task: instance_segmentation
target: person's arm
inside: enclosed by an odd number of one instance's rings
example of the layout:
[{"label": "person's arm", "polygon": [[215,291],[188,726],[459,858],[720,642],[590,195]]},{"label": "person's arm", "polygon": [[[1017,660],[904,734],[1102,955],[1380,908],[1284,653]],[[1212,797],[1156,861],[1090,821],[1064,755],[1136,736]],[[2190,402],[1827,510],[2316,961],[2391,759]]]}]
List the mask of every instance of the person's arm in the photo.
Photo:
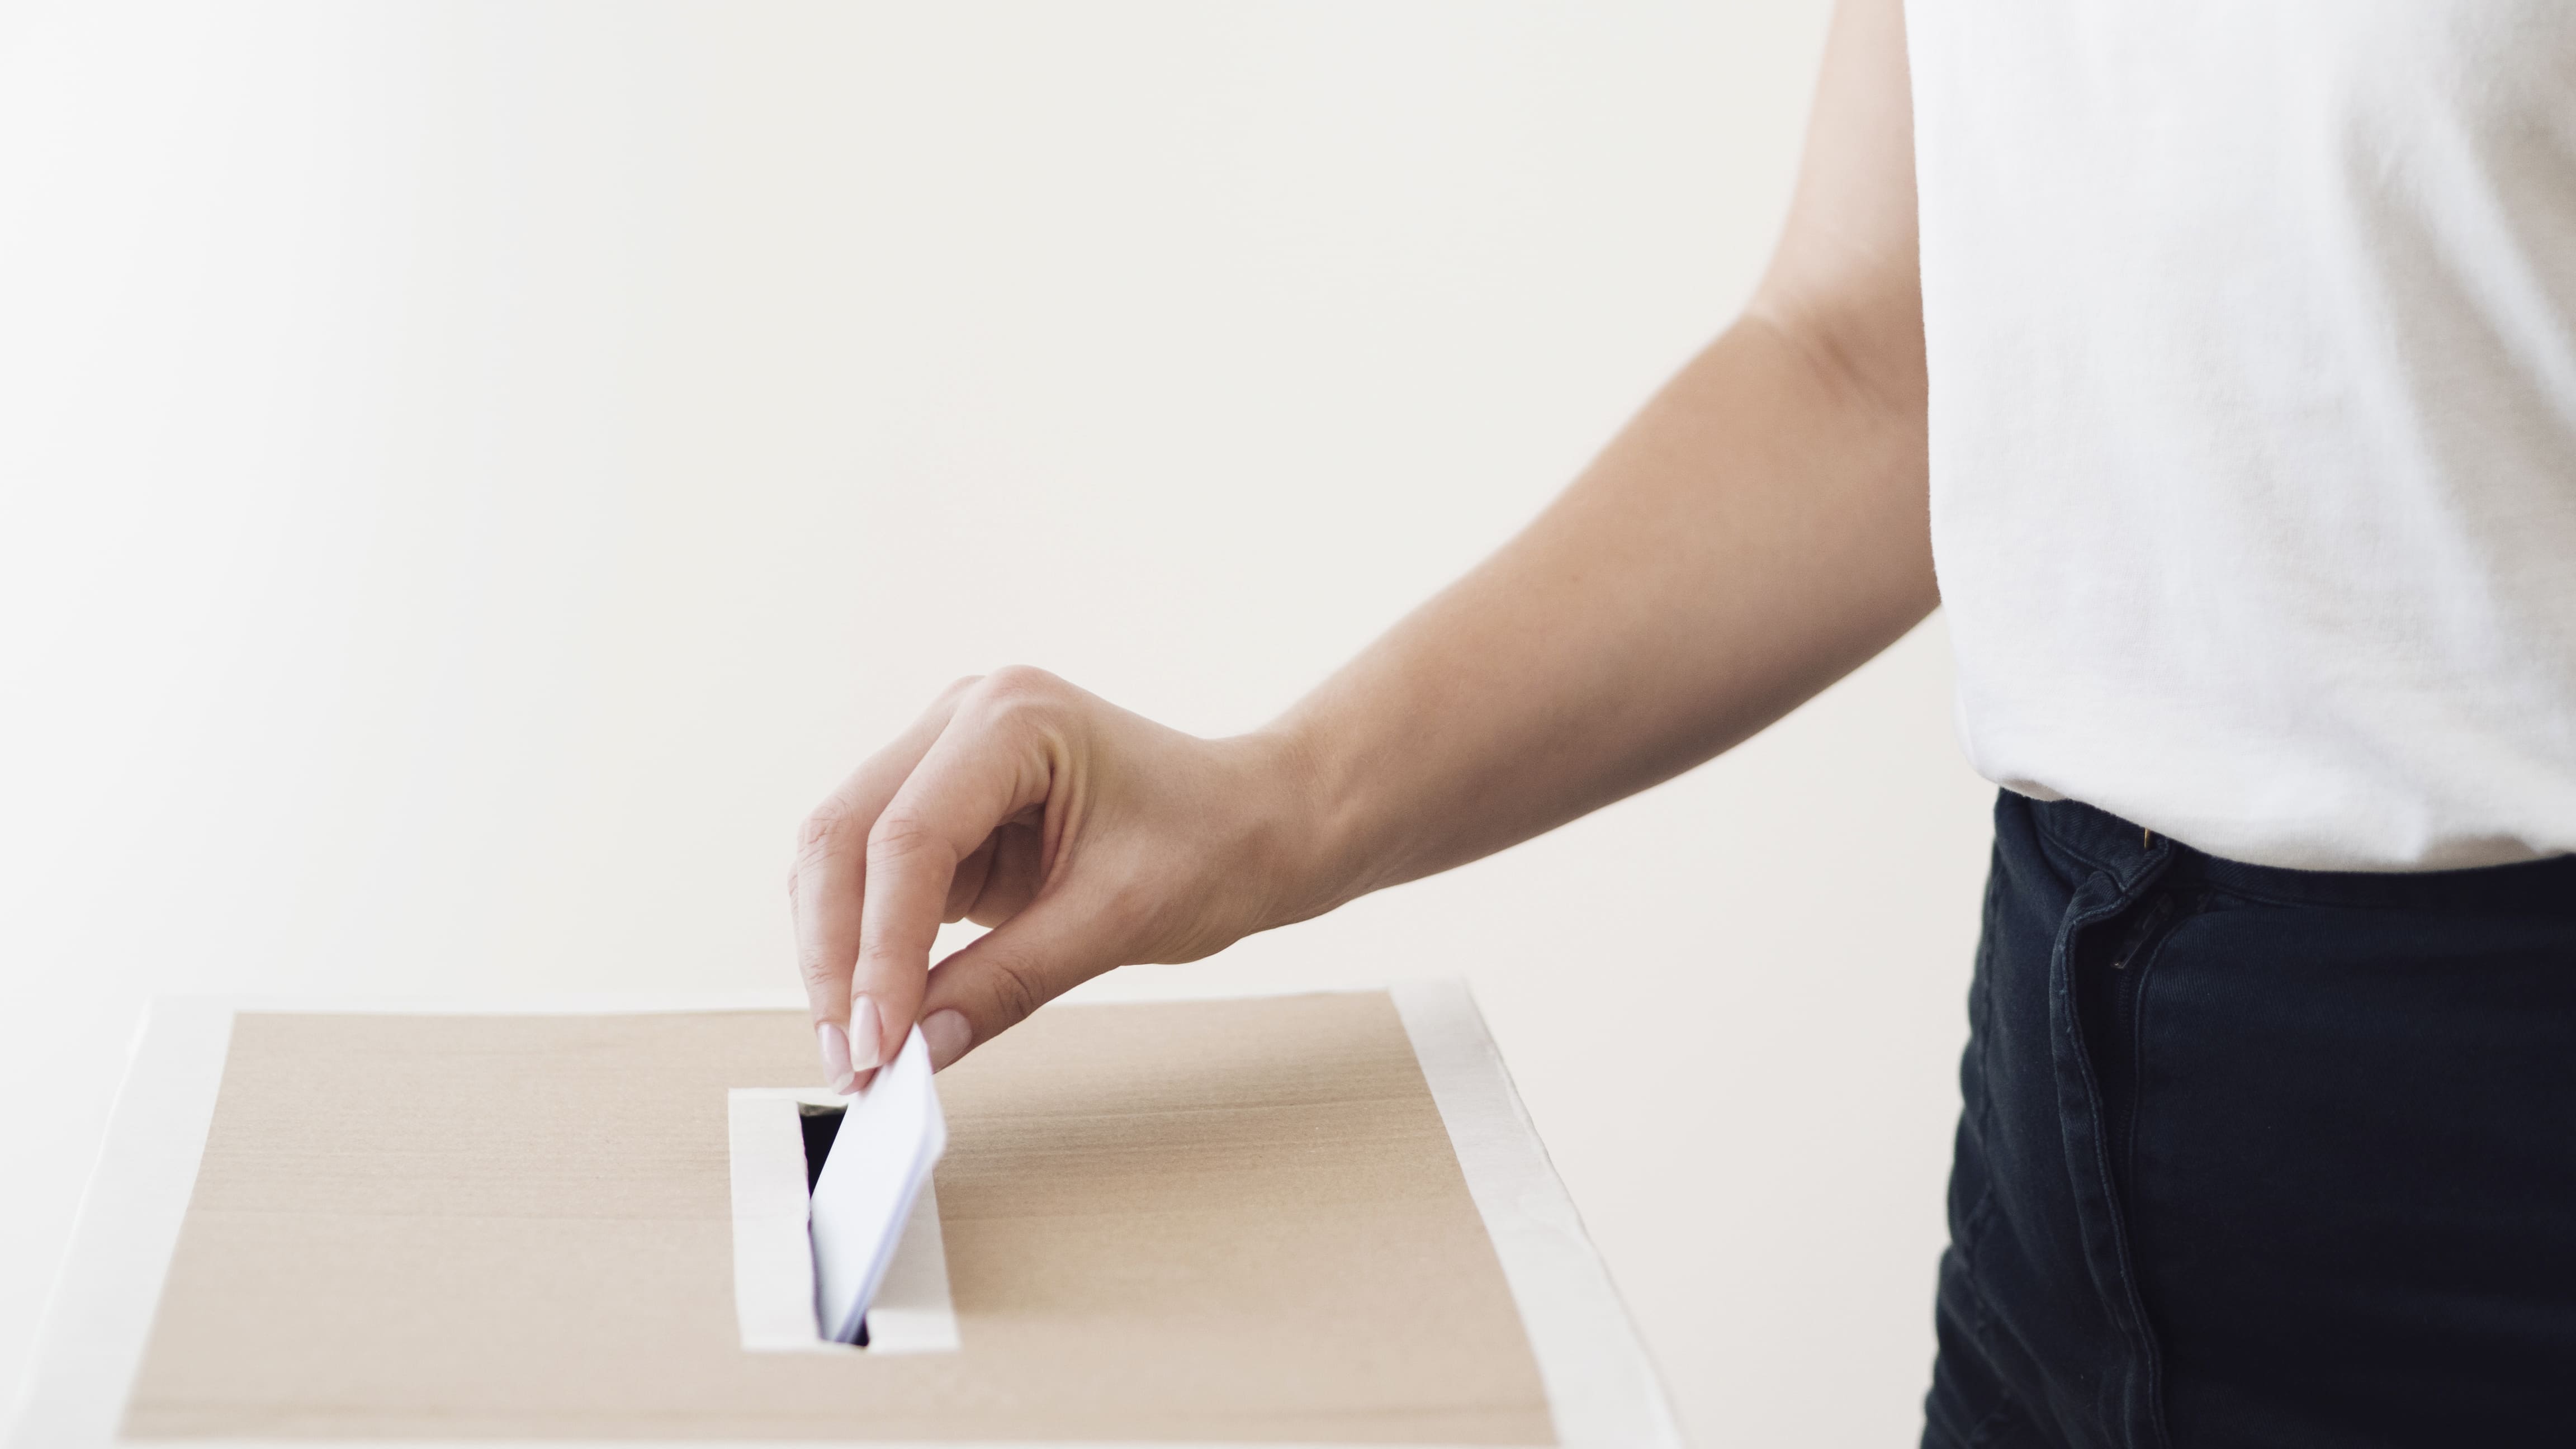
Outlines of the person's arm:
[{"label": "person's arm", "polygon": [[[1372,890],[1477,859],[1688,769],[1753,734],[1891,643],[1938,603],[1928,542],[1923,361],[1908,86],[1899,0],[1844,0],[1829,36],[1800,182],[1778,252],[1746,313],[1666,385],[1574,484],[1515,540],[1389,632],[1269,729],[1214,742],[1164,729],[1034,670],[1013,669],[953,686],[913,728],[859,768],[806,822],[790,884],[803,972],[831,1080],[846,1089],[920,1021],[942,1066],[1080,981],[1124,963],[1195,960],[1253,932],[1315,915]],[[939,924],[966,917],[997,927],[930,972],[928,957]]]}]

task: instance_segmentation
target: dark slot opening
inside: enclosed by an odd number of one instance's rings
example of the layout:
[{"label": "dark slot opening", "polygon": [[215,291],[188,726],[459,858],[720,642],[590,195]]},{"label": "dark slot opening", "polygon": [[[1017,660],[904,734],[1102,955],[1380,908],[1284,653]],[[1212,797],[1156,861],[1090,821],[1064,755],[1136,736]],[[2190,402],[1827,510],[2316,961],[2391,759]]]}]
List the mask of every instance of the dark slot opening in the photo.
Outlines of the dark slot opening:
[{"label": "dark slot opening", "polygon": [[[799,1103],[800,1124],[807,1168],[809,1195],[816,1185],[846,1111],[843,1107]],[[866,1323],[863,1318],[854,1345],[861,1348],[868,1347],[870,1337]]]},{"label": "dark slot opening", "polygon": [[843,1107],[798,1104],[808,1176],[809,1194],[819,1181],[819,1176],[846,1111]]}]

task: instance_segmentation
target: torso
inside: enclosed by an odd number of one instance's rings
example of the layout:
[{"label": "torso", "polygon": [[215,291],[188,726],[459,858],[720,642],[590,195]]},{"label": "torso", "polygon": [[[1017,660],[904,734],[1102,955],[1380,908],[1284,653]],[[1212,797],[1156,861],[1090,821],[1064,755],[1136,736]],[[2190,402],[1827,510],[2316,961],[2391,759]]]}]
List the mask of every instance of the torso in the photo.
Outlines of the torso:
[{"label": "torso", "polygon": [[1980,771],[2028,795],[2076,797],[2223,857],[2297,868],[2413,870],[2482,865],[2576,851],[2576,7],[2559,0],[2169,0],[2161,5],[1910,0],[1936,558],[1959,661],[1961,732]]}]

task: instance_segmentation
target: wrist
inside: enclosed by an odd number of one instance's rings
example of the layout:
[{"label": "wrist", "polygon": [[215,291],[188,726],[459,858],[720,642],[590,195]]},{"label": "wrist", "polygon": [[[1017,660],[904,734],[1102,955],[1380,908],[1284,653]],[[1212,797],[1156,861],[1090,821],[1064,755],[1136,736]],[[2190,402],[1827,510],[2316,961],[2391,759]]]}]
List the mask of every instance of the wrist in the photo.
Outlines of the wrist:
[{"label": "wrist", "polygon": [[1373,889],[1343,773],[1334,769],[1325,742],[1293,718],[1223,742],[1244,761],[1250,856],[1265,882],[1260,919],[1252,929],[1265,930],[1322,915]]}]

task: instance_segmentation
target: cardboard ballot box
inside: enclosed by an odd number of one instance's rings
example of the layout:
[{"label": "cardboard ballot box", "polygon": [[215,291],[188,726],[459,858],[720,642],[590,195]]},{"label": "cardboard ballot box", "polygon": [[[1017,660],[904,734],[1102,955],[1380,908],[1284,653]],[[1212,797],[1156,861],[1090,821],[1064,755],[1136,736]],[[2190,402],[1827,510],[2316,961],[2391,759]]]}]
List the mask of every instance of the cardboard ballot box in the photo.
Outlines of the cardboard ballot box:
[{"label": "cardboard ballot box", "polygon": [[871,1310],[868,1348],[824,1344],[813,1331],[810,1264],[796,1261],[804,1151],[792,1132],[812,1074],[810,1028],[801,1010],[300,1011],[181,999],[156,1004],[122,1095],[10,1443],[18,1449],[197,1441],[243,1444],[1046,1444],[1566,1445],[1568,1449],[1677,1449],[1678,1438],[1648,1360],[1535,1137],[1463,985],[1436,983],[1370,993],[1052,1006],[938,1077],[949,1142]]}]

